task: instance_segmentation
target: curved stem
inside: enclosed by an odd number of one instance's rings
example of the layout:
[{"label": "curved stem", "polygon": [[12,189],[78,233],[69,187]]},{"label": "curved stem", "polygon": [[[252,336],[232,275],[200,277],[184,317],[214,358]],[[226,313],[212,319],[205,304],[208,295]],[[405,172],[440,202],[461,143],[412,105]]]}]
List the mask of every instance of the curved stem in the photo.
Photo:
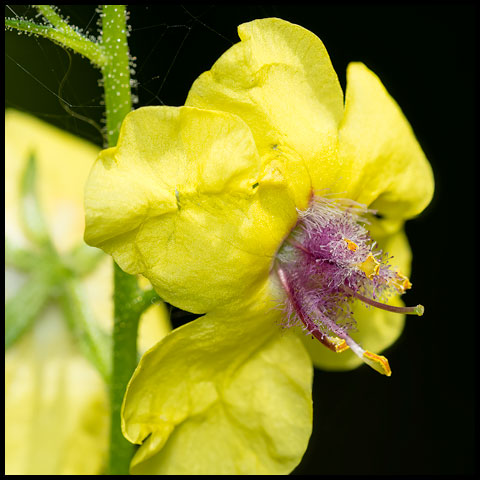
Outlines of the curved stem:
[{"label": "curved stem", "polygon": [[106,58],[100,46],[86,38],[76,32],[74,36],[70,32],[63,29],[59,30],[54,27],[46,25],[39,25],[31,21],[20,19],[7,18],[5,21],[5,27],[9,29],[21,31],[47,38],[63,47],[69,48],[87,58],[95,65],[101,69],[106,63]]},{"label": "curved stem", "polygon": [[55,10],[54,6],[46,5],[31,5],[34,7],[41,13],[43,17],[57,29],[74,38],[83,38],[83,36],[76,30],[69,25]]}]

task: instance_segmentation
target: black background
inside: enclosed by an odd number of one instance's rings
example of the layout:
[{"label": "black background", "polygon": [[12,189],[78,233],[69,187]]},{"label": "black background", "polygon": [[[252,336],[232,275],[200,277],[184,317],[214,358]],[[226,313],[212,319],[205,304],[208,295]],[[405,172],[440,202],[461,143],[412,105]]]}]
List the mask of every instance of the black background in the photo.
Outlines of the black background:
[{"label": "black background", "polygon": [[[475,271],[480,239],[475,230],[475,117],[477,49],[476,7],[458,2],[447,4],[403,5],[367,5],[345,4],[309,6],[203,6],[157,5],[131,7],[131,53],[136,57],[137,105],[182,105],[194,78],[209,68],[224,51],[237,42],[236,25],[253,19],[274,16],[302,25],[317,34],[325,44],[344,88],[346,65],[351,61],[361,61],[378,74],[409,120],[435,171],[436,191],[433,202],[419,218],[408,222],[406,229],[414,251],[412,281],[415,288],[405,296],[406,304],[424,303],[427,312],[422,318],[410,317],[399,341],[386,352],[393,370],[392,378],[381,377],[366,366],[348,373],[314,372],[314,429],[308,449],[294,474],[458,474],[474,472],[475,363]],[[102,92],[97,83],[100,76],[87,61],[74,54],[68,77],[69,54],[44,40],[6,32],[6,106],[23,110],[101,145],[103,139],[95,128],[65,112],[56,95],[68,101],[73,111],[102,123]],[[62,6],[62,11],[74,24],[95,34],[95,6]],[[11,5],[15,12],[33,17],[34,10]],[[182,313],[175,311],[174,322],[182,321]]]}]

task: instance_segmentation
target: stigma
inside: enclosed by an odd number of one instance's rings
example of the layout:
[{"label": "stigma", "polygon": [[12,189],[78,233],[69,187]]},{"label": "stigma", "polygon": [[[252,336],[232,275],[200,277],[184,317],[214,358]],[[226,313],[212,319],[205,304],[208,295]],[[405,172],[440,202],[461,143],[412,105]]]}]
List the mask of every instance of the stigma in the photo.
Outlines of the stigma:
[{"label": "stigma", "polygon": [[283,290],[286,321],[286,326],[299,326],[333,352],[341,353],[349,349],[365,363],[382,374],[390,376],[391,370],[387,358],[365,350],[349,335],[356,330],[356,324],[351,305],[359,301],[367,306],[401,314],[423,315],[424,309],[422,305],[411,307],[399,307],[380,302],[394,295],[402,294],[412,286],[408,278],[390,265],[388,255],[377,248],[366,227],[368,210],[365,206],[349,200],[313,197],[309,207],[306,211],[299,211],[298,223],[276,255],[274,270]]}]

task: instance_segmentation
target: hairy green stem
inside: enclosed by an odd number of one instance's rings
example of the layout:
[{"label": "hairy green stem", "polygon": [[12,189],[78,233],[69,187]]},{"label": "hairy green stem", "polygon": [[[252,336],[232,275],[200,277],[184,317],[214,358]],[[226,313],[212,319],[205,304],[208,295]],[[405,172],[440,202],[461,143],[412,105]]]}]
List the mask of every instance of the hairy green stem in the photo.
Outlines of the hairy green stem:
[{"label": "hairy green stem", "polygon": [[100,46],[76,32],[74,35],[64,29],[60,30],[49,25],[39,25],[31,21],[20,19],[5,18],[5,28],[20,31],[50,39],[53,42],[70,49],[86,57],[97,67],[102,68],[106,62],[106,58]]},{"label": "hairy green stem", "polygon": [[[140,293],[136,278],[125,273],[115,263],[114,268],[114,318],[112,364],[112,372],[110,386],[111,423],[108,474],[113,475],[128,474],[130,461],[135,447],[124,438],[121,429],[121,408],[126,387],[137,364],[137,339],[138,323],[142,311],[136,307]],[[107,134],[108,146],[115,146],[118,139],[120,126],[124,118],[132,109],[130,82],[130,70],[125,5],[104,5],[102,15],[102,47],[108,61],[102,68],[105,97]]]},{"label": "hairy green stem", "polygon": [[121,409],[126,387],[137,364],[137,333],[140,314],[132,308],[132,294],[137,288],[136,278],[126,274],[114,263],[114,318],[112,364],[112,373],[110,385],[111,424],[110,433],[110,448],[108,474],[113,475],[124,475],[129,473],[129,464],[134,451],[134,446],[124,438],[121,429]]},{"label": "hairy green stem", "polygon": [[121,124],[124,118],[132,109],[130,78],[130,64],[127,37],[126,12],[124,5],[104,5],[102,16],[102,27],[103,33],[101,42],[103,50],[107,57],[107,63],[102,68],[105,97],[107,134],[108,146],[116,146]]},{"label": "hairy green stem", "polygon": [[84,38],[80,33],[69,25],[56,11],[55,6],[45,5],[32,5],[37,9],[42,16],[58,30],[63,32],[67,35],[73,38]]}]

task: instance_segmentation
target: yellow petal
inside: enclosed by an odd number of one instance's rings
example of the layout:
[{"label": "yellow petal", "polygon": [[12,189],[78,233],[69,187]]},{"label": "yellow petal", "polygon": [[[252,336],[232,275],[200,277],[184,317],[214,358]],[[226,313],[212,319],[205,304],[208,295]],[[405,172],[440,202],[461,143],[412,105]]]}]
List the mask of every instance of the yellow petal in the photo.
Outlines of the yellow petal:
[{"label": "yellow petal", "polygon": [[335,191],[339,191],[336,186],[341,176],[341,168],[336,159],[337,128],[343,114],[343,94],[325,47],[318,37],[306,29],[277,18],[266,18],[239,25],[238,31],[241,41],[225,52],[209,71],[204,73],[194,82],[186,101],[186,105],[225,111],[237,114],[249,125],[264,165],[274,160],[285,163],[287,178],[298,207],[303,209],[307,207],[311,189],[331,188]]},{"label": "yellow petal", "polygon": [[132,442],[142,443],[131,464],[131,474],[287,474],[298,464],[306,448],[311,431],[312,412],[311,399],[312,368],[310,360],[299,340],[291,331],[282,332],[275,323],[278,319],[278,312],[246,311],[228,316],[209,314],[175,330],[143,356],[127,390],[122,413],[124,435]]},{"label": "yellow petal", "polygon": [[102,152],[91,173],[86,191],[86,206],[87,224],[85,236],[88,243],[100,247],[112,255],[120,266],[129,273],[140,273],[149,279],[163,300],[189,311],[203,313],[221,305],[229,304],[254,292],[267,277],[274,254],[296,221],[295,205],[289,196],[280,166],[272,166],[261,173],[259,156],[248,128],[240,118],[231,114],[186,107],[150,107],[138,109],[127,116],[122,127],[118,146]]},{"label": "yellow petal", "polygon": [[433,193],[433,176],[431,168],[408,122],[397,104],[390,96],[376,75],[361,63],[351,63],[347,71],[347,87],[345,105],[345,116],[339,129],[339,161],[350,170],[351,180],[348,189],[349,197],[369,206],[393,221],[395,225],[390,231],[400,228],[404,219],[410,218],[421,212],[431,200]]},{"label": "yellow petal", "polygon": [[[352,338],[368,351],[379,353],[387,348],[397,340],[403,329],[406,316],[370,307],[364,306],[360,301],[356,301],[353,305],[354,316],[357,322],[358,331],[351,334]],[[309,352],[316,367],[326,370],[349,370],[362,365],[362,360],[351,351],[347,350],[341,353],[332,352],[319,343],[318,340],[313,340],[303,332],[298,332]],[[401,231],[378,241],[380,247],[395,257],[389,262],[394,266],[399,268],[402,273],[409,275],[410,271],[411,253],[405,233]],[[397,306],[404,306],[402,302],[398,296],[389,300],[389,304]],[[414,317],[409,320],[414,322],[418,320]]]}]

